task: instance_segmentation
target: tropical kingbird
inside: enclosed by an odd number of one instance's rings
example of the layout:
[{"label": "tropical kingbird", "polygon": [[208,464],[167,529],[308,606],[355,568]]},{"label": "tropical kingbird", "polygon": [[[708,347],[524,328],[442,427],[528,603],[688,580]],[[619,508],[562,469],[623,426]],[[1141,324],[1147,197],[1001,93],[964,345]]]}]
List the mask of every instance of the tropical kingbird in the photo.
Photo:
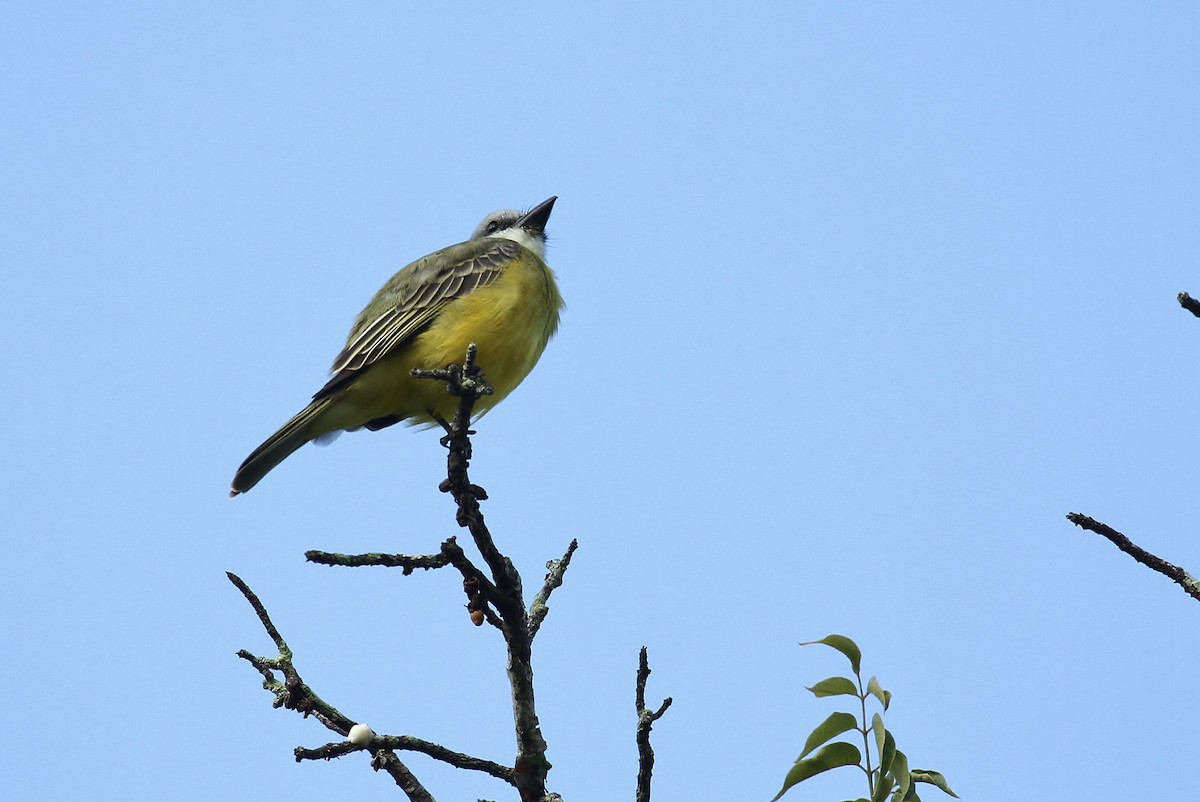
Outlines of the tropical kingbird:
[{"label": "tropical kingbird", "polygon": [[410,425],[452,419],[459,403],[440,382],[413,378],[413,368],[441,368],[461,362],[470,343],[478,343],[478,360],[495,392],[480,398],[475,408],[482,414],[507,396],[528,375],[558,327],[562,301],[553,273],[544,260],[545,227],[557,197],[551,197],[527,212],[501,210],[486,216],[467,241],[436,251],[404,267],[381,288],[353,323],[345,346],[332,365],[332,378],[314,395],[311,403],[250,454],[235,473],[230,496],[248,491],[285,458],[309,441],[363,428],[378,430],[406,420]]}]

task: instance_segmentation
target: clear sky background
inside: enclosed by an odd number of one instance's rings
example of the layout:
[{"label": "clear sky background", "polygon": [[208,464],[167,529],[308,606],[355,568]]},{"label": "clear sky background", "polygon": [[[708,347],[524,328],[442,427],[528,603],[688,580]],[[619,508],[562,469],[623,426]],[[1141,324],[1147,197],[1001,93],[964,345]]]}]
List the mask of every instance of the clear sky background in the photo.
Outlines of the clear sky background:
[{"label": "clear sky background", "polygon": [[[4,423],[0,795],[7,799],[397,799],[400,793],[361,756],[297,766],[291,749],[332,740],[319,724],[276,709],[237,648],[270,655],[273,646],[223,572],[239,572],[269,605],[308,683],[353,719],[507,762],[514,751],[499,637],[467,622],[457,575],[310,566],[304,550],[432,552],[455,528],[436,433],[395,428],[301,450],[245,498],[225,497],[235,466],[320,386],[354,316],[386,278],[411,259],[466,237],[487,211],[557,196],[548,254],[568,303],[561,331],[528,381],[479,427],[472,477],[489,490],[488,522],[533,589],[572,537],[582,544],[535,647],[539,710],[553,765],[549,785],[570,801],[632,799],[635,768],[633,686],[638,647],[651,648],[651,697],[676,699],[656,730],[655,800],[769,800],[815,724],[834,708],[802,688],[845,667],[837,654],[795,645],[834,631],[852,635],[895,700],[889,722],[914,765],[940,768],[965,800],[1188,799],[1196,792],[1200,604],[1063,517],[1074,510],[1102,519],[1159,554],[1200,572],[1195,523],[1199,322],[1176,305],[1177,291],[1200,293],[1200,10],[1195,3],[647,4],[92,4],[8,2],[0,14],[0,226]],[[515,798],[495,780],[443,770],[416,756],[410,763],[440,800]],[[863,794],[860,776],[847,769],[791,799],[842,799]]]}]

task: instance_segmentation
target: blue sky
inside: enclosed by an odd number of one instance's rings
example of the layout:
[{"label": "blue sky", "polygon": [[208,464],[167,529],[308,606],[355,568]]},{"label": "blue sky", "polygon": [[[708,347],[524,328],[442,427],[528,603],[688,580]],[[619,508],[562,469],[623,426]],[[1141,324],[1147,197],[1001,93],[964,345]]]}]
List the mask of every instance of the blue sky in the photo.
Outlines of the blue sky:
[{"label": "blue sky", "polygon": [[[0,570],[3,797],[13,799],[398,798],[362,757],[296,766],[291,748],[329,740],[319,724],[273,708],[237,648],[269,654],[271,644],[223,572],[238,572],[266,601],[309,683],[350,717],[502,761],[513,753],[501,649],[492,633],[469,626],[455,576],[311,567],[304,550],[429,552],[455,530],[435,434],[395,428],[301,450],[245,498],[225,497],[237,463],[317,390],[357,311],[390,274],[413,258],[466,237],[487,211],[557,196],[548,255],[568,304],[560,333],[527,383],[480,424],[472,477],[488,489],[487,520],[532,587],[573,537],[582,544],[536,646],[539,711],[554,767],[549,785],[570,800],[631,798],[636,765],[632,707],[637,648],[651,648],[651,696],[676,699],[655,730],[657,799],[770,799],[810,729],[832,709],[802,687],[844,668],[837,655],[795,645],[834,631],[852,635],[895,700],[889,722],[913,764],[940,768],[964,799],[1189,798],[1200,748],[1185,726],[1200,713],[1191,685],[1200,649],[1200,608],[1175,587],[1064,519],[1073,510],[1104,520],[1164,557],[1200,571],[1194,520],[1198,322],[1175,304],[1177,291],[1199,292],[1200,10],[1187,3],[844,4],[498,6],[494,4],[86,4],[8,3],[0,27],[0,282],[5,298],[5,559]],[[411,761],[440,799],[512,799],[500,785]],[[849,770],[788,798],[842,799],[863,793]]]}]

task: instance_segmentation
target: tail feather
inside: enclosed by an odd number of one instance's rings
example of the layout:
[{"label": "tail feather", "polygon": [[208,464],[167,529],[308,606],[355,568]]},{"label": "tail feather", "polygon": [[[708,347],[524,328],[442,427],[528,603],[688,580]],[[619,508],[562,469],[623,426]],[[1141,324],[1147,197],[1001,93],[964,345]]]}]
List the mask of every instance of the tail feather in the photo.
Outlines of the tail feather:
[{"label": "tail feather", "polygon": [[231,484],[230,497],[249,491],[269,472],[300,447],[322,434],[314,425],[317,418],[332,404],[333,398],[325,397],[314,401],[285,424],[252,452],[239,467]]}]

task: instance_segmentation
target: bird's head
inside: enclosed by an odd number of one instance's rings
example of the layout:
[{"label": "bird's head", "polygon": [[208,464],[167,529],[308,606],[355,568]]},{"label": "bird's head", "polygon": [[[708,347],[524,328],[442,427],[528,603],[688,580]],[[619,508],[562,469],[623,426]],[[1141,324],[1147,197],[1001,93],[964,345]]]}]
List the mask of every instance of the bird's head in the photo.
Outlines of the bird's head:
[{"label": "bird's head", "polygon": [[515,241],[536,253],[540,256],[544,256],[546,236],[545,228],[557,197],[552,196],[526,212],[508,209],[495,211],[486,216],[473,232],[471,239],[477,239],[485,237],[504,237]]}]

